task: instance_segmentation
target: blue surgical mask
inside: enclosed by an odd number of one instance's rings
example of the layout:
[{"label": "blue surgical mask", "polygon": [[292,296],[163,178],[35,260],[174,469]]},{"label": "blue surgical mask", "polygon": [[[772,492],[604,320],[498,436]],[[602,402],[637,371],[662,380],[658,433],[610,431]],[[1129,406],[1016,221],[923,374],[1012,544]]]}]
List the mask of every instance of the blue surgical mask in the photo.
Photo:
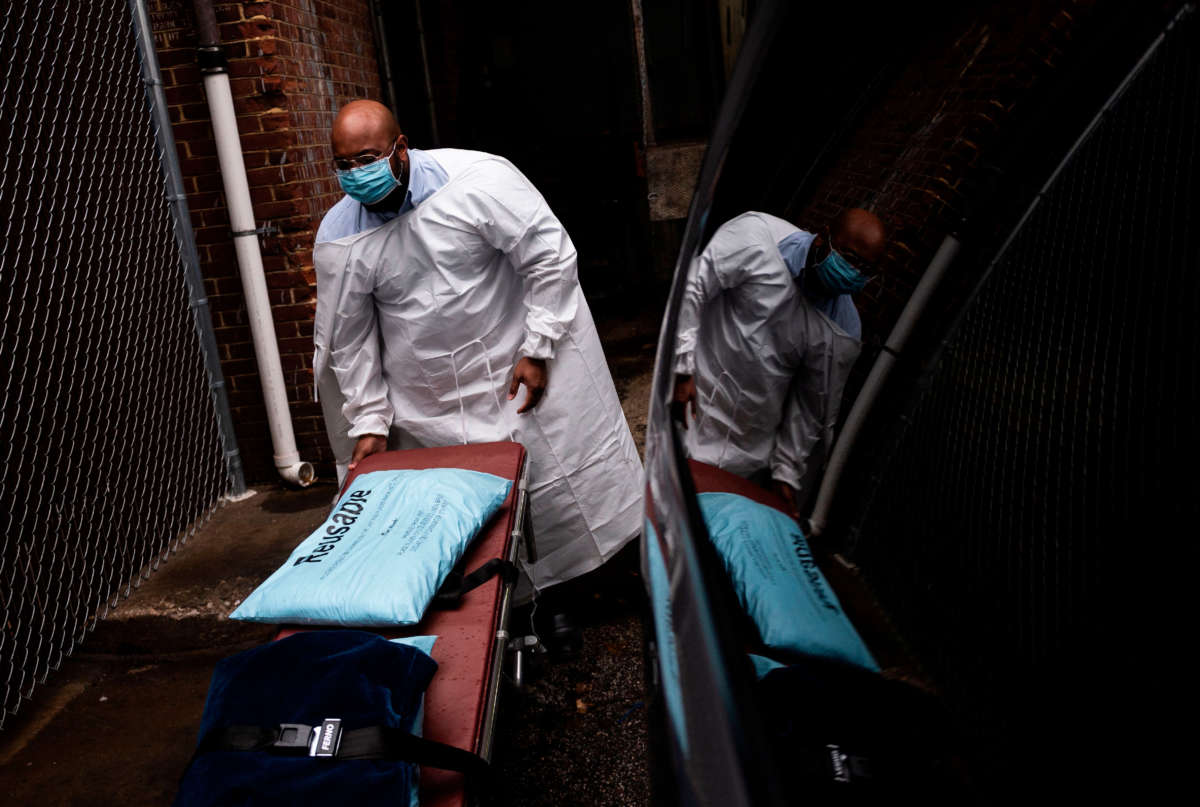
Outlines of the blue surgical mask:
[{"label": "blue surgical mask", "polygon": [[393,173],[390,164],[390,158],[395,151],[394,144],[392,150],[386,157],[380,158],[368,164],[344,171],[336,171],[340,186],[350,197],[363,204],[372,204],[382,200],[402,183]]},{"label": "blue surgical mask", "polygon": [[866,285],[868,278],[858,270],[835,250],[831,249],[828,255],[821,261],[812,267],[822,285],[831,291],[837,293],[850,294],[858,292]]}]

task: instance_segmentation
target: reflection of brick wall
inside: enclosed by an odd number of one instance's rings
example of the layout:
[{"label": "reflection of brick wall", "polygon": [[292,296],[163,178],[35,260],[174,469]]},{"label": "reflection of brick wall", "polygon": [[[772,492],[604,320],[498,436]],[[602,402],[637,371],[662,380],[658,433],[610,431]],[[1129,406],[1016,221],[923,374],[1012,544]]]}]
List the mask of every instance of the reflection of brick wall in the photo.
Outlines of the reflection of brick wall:
[{"label": "reflection of brick wall", "polygon": [[[315,306],[315,276],[312,266],[312,240],[323,213],[341,196],[329,169],[328,130],[337,107],[354,98],[380,98],[379,78],[366,0],[341,0],[337,3],[286,0],[277,2],[215,4],[223,43],[230,65],[230,79],[255,215],[260,224],[270,222],[279,232],[262,238],[264,267],[297,440],[303,459],[322,463],[321,474],[331,473],[332,465],[318,405],[312,402],[312,331]],[[200,73],[195,64],[195,35],[190,0],[149,0],[157,47],[217,338],[239,443],[250,482],[275,479],[265,413]]]},{"label": "reflection of brick wall", "polygon": [[942,238],[964,213],[964,180],[981,156],[1002,137],[1006,120],[1032,87],[1060,61],[1078,23],[1086,17],[1094,0],[1062,0],[1027,4],[1024,10],[1000,2],[959,25],[949,38],[931,42],[929,52],[912,59],[865,118],[848,145],[837,156],[797,221],[826,222],[845,207],[864,206],[874,211],[890,225],[892,237],[882,282],[872,283],[858,298],[866,333],[884,339]]}]

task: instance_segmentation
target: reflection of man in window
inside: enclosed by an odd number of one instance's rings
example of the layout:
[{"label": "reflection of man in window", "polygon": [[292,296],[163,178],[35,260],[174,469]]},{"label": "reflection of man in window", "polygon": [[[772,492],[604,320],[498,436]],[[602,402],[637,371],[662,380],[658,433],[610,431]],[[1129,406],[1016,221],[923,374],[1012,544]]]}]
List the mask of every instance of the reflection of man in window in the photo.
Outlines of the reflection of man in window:
[{"label": "reflection of man in window", "polygon": [[861,324],[850,295],[864,286],[886,247],[886,230],[877,216],[858,208],[847,210],[819,234],[809,233],[771,215],[753,212],[742,214],[721,226],[693,267],[681,308],[676,347],[674,415],[688,429],[686,408],[690,405],[693,423],[685,440],[690,457],[775,487],[796,515],[812,493],[830,449],[843,387],[860,347]]}]

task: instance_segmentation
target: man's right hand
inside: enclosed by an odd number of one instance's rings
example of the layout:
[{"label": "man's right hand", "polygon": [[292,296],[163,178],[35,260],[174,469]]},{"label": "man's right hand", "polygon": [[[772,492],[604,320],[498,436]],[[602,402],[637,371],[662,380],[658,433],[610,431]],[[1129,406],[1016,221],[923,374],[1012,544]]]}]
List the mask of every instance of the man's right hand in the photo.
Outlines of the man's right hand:
[{"label": "man's right hand", "polygon": [[794,520],[799,521],[800,515],[797,503],[797,491],[789,484],[779,480],[772,480],[772,489],[784,502],[788,513]]},{"label": "man's right hand", "polygon": [[366,434],[358,437],[348,468],[350,472],[354,471],[358,463],[370,455],[382,452],[387,449],[387,436]]},{"label": "man's right hand", "polygon": [[697,417],[696,390],[694,375],[677,374],[676,378],[672,404],[671,408],[673,417],[682,425],[685,431],[688,427],[686,413],[690,403],[691,415],[694,421]]}]

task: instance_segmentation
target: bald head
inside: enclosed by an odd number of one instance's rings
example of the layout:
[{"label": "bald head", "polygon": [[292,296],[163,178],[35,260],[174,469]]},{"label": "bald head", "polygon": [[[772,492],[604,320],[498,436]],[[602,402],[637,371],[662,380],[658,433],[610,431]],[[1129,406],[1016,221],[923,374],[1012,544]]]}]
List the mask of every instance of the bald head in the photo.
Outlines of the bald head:
[{"label": "bald head", "polygon": [[387,143],[389,150],[400,134],[400,127],[390,109],[377,101],[351,101],[337,113],[330,136],[334,149],[334,156],[340,156],[345,150],[356,151],[355,146],[361,143],[377,141]]},{"label": "bald head", "polygon": [[860,208],[851,208],[844,211],[829,227],[832,240],[837,249],[853,261],[850,256],[856,256],[875,266],[883,257],[887,243],[887,232],[883,223],[875,214]]}]

